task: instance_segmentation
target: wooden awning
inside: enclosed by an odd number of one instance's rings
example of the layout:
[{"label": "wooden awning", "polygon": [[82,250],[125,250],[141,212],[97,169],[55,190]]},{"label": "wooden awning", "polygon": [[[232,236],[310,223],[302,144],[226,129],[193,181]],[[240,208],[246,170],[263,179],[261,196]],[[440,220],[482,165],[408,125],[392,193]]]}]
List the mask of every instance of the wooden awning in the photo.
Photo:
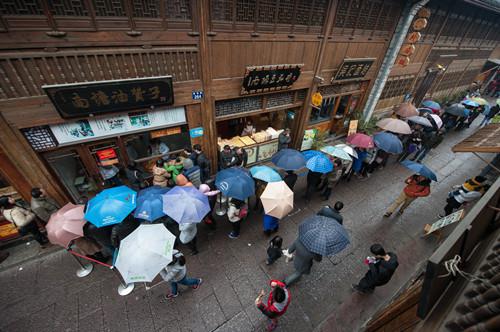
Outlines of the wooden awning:
[{"label": "wooden awning", "polygon": [[500,153],[500,124],[490,124],[480,129],[473,134],[456,145],[452,149],[453,152],[475,152],[496,153]]}]

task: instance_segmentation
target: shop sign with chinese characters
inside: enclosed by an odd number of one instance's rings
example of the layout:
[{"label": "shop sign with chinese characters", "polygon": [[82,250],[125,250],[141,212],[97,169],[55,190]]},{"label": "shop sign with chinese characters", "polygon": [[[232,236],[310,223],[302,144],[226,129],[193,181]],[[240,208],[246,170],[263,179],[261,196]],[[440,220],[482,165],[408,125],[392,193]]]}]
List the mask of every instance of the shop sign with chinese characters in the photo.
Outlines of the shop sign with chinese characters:
[{"label": "shop sign with chinese characters", "polygon": [[[88,119],[83,119],[50,126],[50,130],[59,144],[73,144],[76,142],[89,141],[126,134],[131,134],[137,132],[142,132],[147,130],[183,124],[186,122],[185,111],[183,107],[174,108],[158,109],[153,111],[143,112],[131,112],[126,114]],[[180,129],[173,128],[172,131],[179,133]]]},{"label": "shop sign with chinese characters", "polygon": [[341,80],[356,79],[363,78],[367,73],[375,60],[375,58],[360,58],[358,59],[345,59],[336,74],[332,79],[332,82]]},{"label": "shop sign with chinese characters", "polygon": [[291,87],[295,81],[299,78],[303,64],[284,64],[282,65],[257,66],[247,67],[244,77],[241,91],[241,95],[287,89]]},{"label": "shop sign with chinese characters", "polygon": [[174,102],[173,93],[172,76],[163,76],[163,77],[132,79],[71,84],[44,86],[42,87],[49,97],[54,105],[56,109],[63,118],[69,118],[82,117],[149,107],[163,105],[172,105]]}]

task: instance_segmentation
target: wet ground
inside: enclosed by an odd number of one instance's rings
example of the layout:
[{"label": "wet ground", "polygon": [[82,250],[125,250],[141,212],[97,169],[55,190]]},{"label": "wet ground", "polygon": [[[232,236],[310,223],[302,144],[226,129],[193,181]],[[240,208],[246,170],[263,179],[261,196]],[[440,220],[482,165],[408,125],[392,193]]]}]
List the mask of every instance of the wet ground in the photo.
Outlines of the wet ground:
[{"label": "wet ground", "polygon": [[[234,241],[226,237],[231,225],[222,219],[216,233],[210,233],[203,224],[199,226],[199,255],[187,257],[188,275],[195,277],[203,277],[205,283],[196,291],[181,287],[180,297],[163,304],[159,298],[169,290],[165,283],[148,291],[139,283],[132,294],[122,297],[117,294],[118,278],[108,269],[98,265],[87,278],[80,279],[75,276],[77,265],[65,251],[54,251],[42,256],[32,255],[33,259],[22,259],[6,266],[0,274],[0,307],[2,314],[0,331],[170,331],[265,331],[265,317],[254,307],[254,300],[261,288],[267,290],[270,278],[282,279],[293,270],[293,264],[281,260],[271,267],[265,264],[267,239],[262,232],[262,216],[250,215],[243,225],[240,238]],[[437,173],[440,182],[433,184],[431,196],[414,201],[402,217],[382,218],[384,211],[402,190],[404,179],[412,173],[392,160],[385,169],[376,171],[369,179],[339,183],[329,201],[343,200],[344,204],[344,224],[351,236],[351,245],[341,254],[327,258],[313,266],[312,273],[291,287],[292,302],[277,331],[358,331],[367,320],[408,282],[438,245],[436,238],[421,239],[423,226],[436,220],[444,205],[447,194],[452,185],[460,184],[467,178],[476,175],[486,164],[471,154],[452,154],[451,147],[477,129],[479,118],[470,130],[450,133],[441,145],[430,153],[424,162]],[[352,293],[350,285],[362,277],[367,267],[362,262],[368,253],[369,246],[377,241],[388,250],[398,254],[400,265],[389,285],[378,288],[371,296]],[[296,209],[281,222],[279,234],[283,237],[285,246],[292,243],[296,236],[299,223],[306,217],[316,212],[324,204],[317,195],[308,205],[301,198],[306,180],[302,176],[296,186]],[[15,257],[23,255],[14,249]],[[484,154],[490,160],[494,156]]]}]

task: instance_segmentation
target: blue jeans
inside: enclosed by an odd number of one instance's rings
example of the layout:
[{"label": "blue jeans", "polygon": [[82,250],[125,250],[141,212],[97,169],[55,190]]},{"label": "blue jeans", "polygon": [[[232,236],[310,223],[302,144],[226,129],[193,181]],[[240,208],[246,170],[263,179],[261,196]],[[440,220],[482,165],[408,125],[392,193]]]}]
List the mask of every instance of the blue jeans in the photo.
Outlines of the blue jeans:
[{"label": "blue jeans", "polygon": [[189,278],[188,279],[187,274],[184,278],[177,282],[171,282],[171,288],[172,294],[177,294],[178,292],[178,284],[180,284],[188,286],[194,286],[199,284],[200,280],[200,279],[193,278]]}]

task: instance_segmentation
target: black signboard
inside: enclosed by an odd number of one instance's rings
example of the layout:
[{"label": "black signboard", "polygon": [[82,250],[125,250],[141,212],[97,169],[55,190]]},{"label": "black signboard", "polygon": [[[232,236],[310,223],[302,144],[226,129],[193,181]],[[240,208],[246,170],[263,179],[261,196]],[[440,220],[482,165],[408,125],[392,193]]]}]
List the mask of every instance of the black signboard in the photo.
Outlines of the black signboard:
[{"label": "black signboard", "polygon": [[302,64],[286,64],[282,65],[262,66],[247,67],[243,81],[243,84],[241,94],[249,94],[286,89],[290,88],[299,77],[301,73]]},{"label": "black signboard", "polygon": [[366,74],[375,60],[374,58],[364,58],[360,59],[345,59],[333,79],[333,81],[363,78]]},{"label": "black signboard", "polygon": [[170,75],[162,77],[131,79],[112,81],[106,81],[59,85],[43,86],[43,88],[55,106],[57,110],[63,118],[69,118],[82,117],[107,113],[124,111],[162,105],[170,105],[174,104],[172,79]]}]

